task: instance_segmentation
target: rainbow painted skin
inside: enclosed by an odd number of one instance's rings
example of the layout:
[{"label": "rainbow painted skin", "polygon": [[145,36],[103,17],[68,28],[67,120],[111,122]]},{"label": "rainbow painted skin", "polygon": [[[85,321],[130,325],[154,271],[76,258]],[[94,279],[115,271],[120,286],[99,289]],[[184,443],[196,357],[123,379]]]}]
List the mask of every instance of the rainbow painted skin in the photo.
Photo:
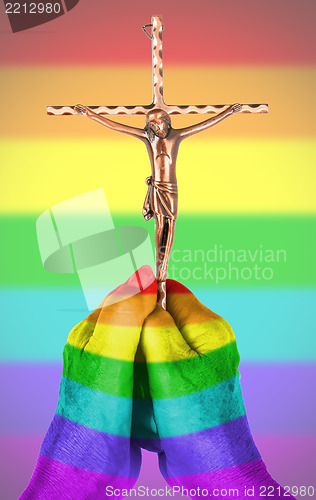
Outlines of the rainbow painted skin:
[{"label": "rainbow painted skin", "polygon": [[269,475],[252,438],[248,425],[240,387],[238,370],[239,356],[233,331],[225,320],[202,305],[188,289],[173,280],[167,280],[168,291],[167,312],[156,304],[157,285],[151,269],[145,265],[123,285],[107,296],[98,309],[71,331],[64,352],[64,368],[56,414],[42,445],[39,458],[30,484],[20,499],[106,499],[106,486],[112,486],[121,491],[133,487],[139,474],[141,459],[140,446],[159,453],[160,470],[170,485],[187,489],[238,490],[238,496],[243,498],[245,488],[254,488],[255,498],[265,491],[269,496],[282,497],[285,492]]},{"label": "rainbow painted skin", "polygon": [[34,499],[93,499],[97,500],[106,498],[106,486],[112,486],[121,490],[131,488],[137,480],[141,463],[141,452],[138,445],[130,439],[132,418],[132,407],[134,360],[144,320],[156,305],[157,286],[151,268],[144,266],[125,283],[107,296],[98,309],[71,331],[64,349],[64,367],[56,413],[43,442],[37,464],[29,486],[21,496],[21,500]]},{"label": "rainbow painted skin", "polygon": [[[159,306],[146,318],[142,331],[140,347],[146,359],[149,383],[149,391],[153,407],[153,419],[147,418],[147,439],[137,439],[138,443],[145,448],[158,452],[160,469],[169,485],[193,490],[205,489],[213,496],[228,496],[227,490],[238,492],[238,497],[246,497],[245,488],[250,489],[252,498],[259,499],[265,494],[274,497],[292,498],[269,474],[251,435],[243,402],[238,372],[239,356],[233,331],[227,322],[201,304],[187,288],[172,280],[167,280],[167,312]],[[134,407],[141,406],[143,402],[135,400]],[[138,392],[146,395],[146,388]],[[222,488],[226,493],[220,495]]]}]

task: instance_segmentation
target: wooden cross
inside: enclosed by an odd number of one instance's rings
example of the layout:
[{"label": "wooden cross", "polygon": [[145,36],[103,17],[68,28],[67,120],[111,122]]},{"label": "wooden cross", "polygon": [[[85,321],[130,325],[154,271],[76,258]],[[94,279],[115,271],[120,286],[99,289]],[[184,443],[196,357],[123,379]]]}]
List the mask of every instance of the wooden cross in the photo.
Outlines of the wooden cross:
[{"label": "wooden cross", "polygon": [[[164,26],[162,22],[162,17],[158,15],[152,17],[152,24],[143,26],[143,30],[152,39],[152,63],[153,85],[153,100],[151,104],[147,105],[105,106],[106,105],[96,106],[89,106],[94,112],[100,115],[146,115],[151,109],[158,108],[164,110],[170,115],[183,114],[206,114],[219,113],[227,109],[230,106],[226,104],[212,105],[169,105],[164,102],[163,93],[163,71],[162,48],[162,34]],[[60,116],[65,115],[77,115],[74,106],[47,106],[47,114]],[[268,113],[268,104],[242,104],[241,113]],[[146,27],[152,27],[152,34],[147,31]]]}]

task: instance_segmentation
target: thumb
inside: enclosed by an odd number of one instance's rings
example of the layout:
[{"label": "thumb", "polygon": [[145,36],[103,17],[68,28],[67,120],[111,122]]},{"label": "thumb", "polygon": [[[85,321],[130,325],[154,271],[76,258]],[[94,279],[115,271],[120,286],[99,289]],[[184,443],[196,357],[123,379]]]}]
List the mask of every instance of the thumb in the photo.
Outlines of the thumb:
[{"label": "thumb", "polygon": [[[71,331],[63,353],[64,364],[63,371],[63,379],[66,383],[68,393],[74,392],[76,388],[80,390],[81,397],[80,401],[81,407],[80,412],[88,414],[86,410],[95,401],[96,408],[105,401],[101,414],[111,415],[106,428],[109,428],[110,423],[121,425],[123,420],[127,420],[124,425],[130,425],[123,413],[131,414],[133,386],[134,360],[144,319],[154,308],[156,304],[157,288],[156,281],[150,266],[144,266],[135,273],[122,285],[118,287],[105,298],[98,309],[75,327]],[[122,416],[115,420],[114,415],[117,410]],[[85,404],[81,403],[84,397]]]},{"label": "thumb", "polygon": [[192,350],[183,337],[178,329],[172,316],[158,304],[157,304],[153,312],[145,319],[142,331],[140,344],[146,359],[147,363],[178,361],[198,354]]},{"label": "thumb", "polygon": [[197,351],[200,355],[235,341],[235,336],[233,331],[228,322],[202,304],[189,289],[177,281],[168,279],[167,282],[167,310],[173,318],[183,337],[193,350]]},{"label": "thumb", "polygon": [[187,393],[187,385],[192,386],[192,380],[187,378],[188,360],[198,359],[198,354],[190,348],[178,329],[171,315],[157,304],[155,309],[146,319],[143,326],[140,341],[140,348],[144,355],[147,365],[150,389],[150,395],[153,400],[164,398],[168,398]]},{"label": "thumb", "polygon": [[[221,382],[236,375],[236,365],[234,361],[237,355],[235,343],[230,344],[227,349],[217,349],[207,354],[200,354],[188,344],[169,313],[157,305],[154,311],[148,316],[144,322],[141,334],[140,346],[145,356],[148,375],[150,395],[153,403],[154,418],[160,440],[160,448],[165,451],[168,444],[163,439],[196,432],[196,429],[207,428],[212,414],[212,421],[218,421],[213,418],[222,409],[215,406],[211,413],[213,386],[221,386]],[[146,448],[150,449],[148,443]]]}]

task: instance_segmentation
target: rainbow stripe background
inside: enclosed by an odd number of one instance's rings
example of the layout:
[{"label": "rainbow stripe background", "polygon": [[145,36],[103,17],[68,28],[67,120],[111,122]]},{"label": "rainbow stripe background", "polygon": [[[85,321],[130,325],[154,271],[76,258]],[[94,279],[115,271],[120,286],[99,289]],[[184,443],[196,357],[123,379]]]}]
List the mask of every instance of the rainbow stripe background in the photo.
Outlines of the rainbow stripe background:
[{"label": "rainbow stripe background", "polygon": [[[144,179],[151,172],[144,145],[124,135],[120,136],[79,117],[46,117],[46,104],[124,104],[151,102],[151,68],[150,43],[139,28],[157,14],[164,16],[164,61],[165,101],[171,103],[269,102],[270,114],[236,116],[182,144],[178,160],[179,212],[174,249],[190,279],[173,276],[191,289],[203,303],[229,321],[235,332],[241,357],[241,381],[250,425],[257,445],[272,474],[280,484],[314,486],[316,449],[315,366],[316,350],[314,308],[316,294],[315,103],[316,62],[314,21],[316,10],[313,0],[266,0],[260,4],[251,0],[159,2],[144,1],[111,3],[82,0],[70,13],[42,27],[12,35],[3,9],[0,22],[1,56],[1,188],[0,205],[1,241],[1,389],[0,470],[1,498],[15,499],[29,482],[41,442],[56,409],[62,368],[61,353],[71,327],[88,314],[77,276],[51,274],[43,270],[36,240],[35,220],[44,210],[68,198],[103,186],[116,225],[140,225],[153,232],[153,224],[142,221],[141,209],[146,190]],[[194,263],[184,261],[185,252],[218,248],[252,251],[258,249],[285,250],[287,260],[268,264],[273,270],[273,279],[224,279],[217,286],[211,279],[193,279]],[[155,455],[145,453],[139,483],[153,488],[163,484]],[[175,128],[200,120],[196,117],[173,117]],[[143,127],[143,117],[126,117],[126,123]]]}]

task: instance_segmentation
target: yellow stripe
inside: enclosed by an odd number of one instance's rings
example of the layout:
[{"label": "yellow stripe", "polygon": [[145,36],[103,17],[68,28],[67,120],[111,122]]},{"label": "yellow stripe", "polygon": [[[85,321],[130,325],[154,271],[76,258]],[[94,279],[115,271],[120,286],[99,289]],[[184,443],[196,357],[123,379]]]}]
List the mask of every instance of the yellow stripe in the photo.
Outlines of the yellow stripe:
[{"label": "yellow stripe", "polygon": [[[314,190],[316,175],[314,160],[316,153],[316,144],[313,140],[279,141],[273,140],[257,141],[219,140],[215,141],[203,140],[192,137],[181,144],[178,161],[179,205],[180,214],[185,212],[194,213],[207,212],[278,212],[315,213],[316,201]],[[149,160],[146,149],[141,142],[123,135],[113,141],[113,135],[109,139],[90,141],[7,140],[0,143],[2,172],[0,206],[2,212],[40,212],[66,199],[98,188],[103,187],[111,210],[119,212],[132,212],[140,214],[146,191],[145,177],[150,174]]]},{"label": "yellow stripe", "polygon": [[[213,321],[186,325],[180,329],[181,335],[176,326],[146,326],[145,331],[145,338],[144,342],[150,342],[150,347],[146,351],[146,358],[147,362],[162,362],[175,361],[187,359],[211,352],[228,344],[235,341],[235,336],[232,330],[224,319],[221,318]],[[140,357],[137,361],[143,361]],[[188,346],[193,349],[189,351]]]},{"label": "yellow stripe", "polygon": [[[111,138],[114,132],[105,131],[103,127],[89,123],[81,117],[46,117],[46,106],[82,103],[87,105],[100,104],[146,104],[151,102],[151,69],[149,65],[125,67],[120,66],[92,67],[1,67],[1,110],[0,135],[7,137],[68,137]],[[209,139],[229,136],[250,137],[294,137],[315,136],[314,118],[316,109],[314,94],[316,83],[316,67],[260,67],[238,66],[219,67],[197,66],[175,66],[166,64],[164,78],[164,92],[166,102],[172,104],[213,104],[241,102],[246,103],[268,102],[270,106],[270,115],[246,115],[230,118],[210,131],[204,133]],[[176,128],[184,126],[201,119],[201,117],[173,117],[173,123]],[[144,117],[125,117],[126,122],[140,127],[144,127]]]},{"label": "yellow stripe", "polygon": [[181,333],[186,341],[193,349],[198,351],[201,354],[205,354],[214,350],[222,347],[236,340],[233,330],[225,319],[220,318],[212,321],[195,323],[190,323],[180,328]]},{"label": "yellow stripe", "polygon": [[119,360],[134,361],[136,350],[139,342],[141,327],[111,325],[90,323],[86,321],[81,323],[70,332],[67,343],[73,346],[95,354]]},{"label": "yellow stripe", "polygon": [[[145,324],[145,339],[150,339],[151,348],[146,356],[147,362],[161,362],[181,360],[194,357],[198,355],[195,350],[200,354],[205,354],[235,341],[235,336],[229,324],[222,318],[194,323],[189,323],[180,328],[180,332],[169,315],[163,311],[163,315],[157,313],[149,316],[149,320]],[[68,336],[67,343],[72,346],[91,353],[118,360],[134,361],[137,347],[139,342],[142,326],[127,326],[97,323],[85,320],[73,328]],[[144,361],[143,353],[139,350],[136,358],[139,363]],[[189,350],[188,345],[193,351]]]}]

